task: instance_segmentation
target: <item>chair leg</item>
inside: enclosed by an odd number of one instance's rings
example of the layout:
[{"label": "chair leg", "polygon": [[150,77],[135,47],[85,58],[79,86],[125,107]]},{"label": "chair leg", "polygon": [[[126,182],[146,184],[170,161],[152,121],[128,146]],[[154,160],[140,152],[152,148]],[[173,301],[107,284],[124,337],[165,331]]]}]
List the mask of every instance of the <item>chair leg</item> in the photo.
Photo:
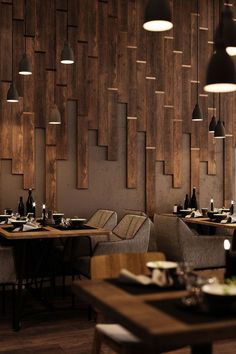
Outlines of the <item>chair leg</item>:
[{"label": "chair leg", "polygon": [[91,354],[100,354],[101,346],[102,344],[101,337],[99,333],[96,329],[95,327],[95,329],[93,341]]}]

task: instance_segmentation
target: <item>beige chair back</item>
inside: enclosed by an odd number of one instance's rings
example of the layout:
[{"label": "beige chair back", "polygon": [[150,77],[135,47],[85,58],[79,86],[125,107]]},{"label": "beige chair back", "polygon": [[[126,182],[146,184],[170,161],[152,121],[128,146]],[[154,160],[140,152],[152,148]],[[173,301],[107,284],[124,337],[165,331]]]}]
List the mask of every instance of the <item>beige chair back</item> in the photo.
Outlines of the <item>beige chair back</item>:
[{"label": "beige chair back", "polygon": [[95,256],[91,257],[91,279],[102,279],[116,277],[119,275],[121,269],[124,268],[136,274],[149,274],[146,264],[148,261],[165,260],[164,254],[160,252],[152,252],[148,253],[123,253],[104,255]]}]

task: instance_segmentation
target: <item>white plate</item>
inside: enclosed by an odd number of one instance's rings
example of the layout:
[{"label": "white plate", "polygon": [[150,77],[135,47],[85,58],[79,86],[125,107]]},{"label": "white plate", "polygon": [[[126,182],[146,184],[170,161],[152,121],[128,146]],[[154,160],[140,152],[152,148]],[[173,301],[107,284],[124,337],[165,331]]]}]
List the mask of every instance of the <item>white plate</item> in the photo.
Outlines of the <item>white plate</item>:
[{"label": "white plate", "polygon": [[53,213],[53,216],[64,216],[64,213]]},{"label": "white plate", "polygon": [[157,269],[172,269],[177,268],[178,264],[176,262],[164,261],[149,261],[151,262],[147,262],[146,265],[148,268]]},{"label": "white plate", "polygon": [[202,288],[203,293],[210,294],[208,295],[223,296],[236,296],[236,285],[218,284],[207,284],[202,287]]},{"label": "white plate", "polygon": [[82,221],[86,221],[86,219],[82,218],[72,218],[69,220],[74,221],[76,222],[77,220],[78,222]]}]

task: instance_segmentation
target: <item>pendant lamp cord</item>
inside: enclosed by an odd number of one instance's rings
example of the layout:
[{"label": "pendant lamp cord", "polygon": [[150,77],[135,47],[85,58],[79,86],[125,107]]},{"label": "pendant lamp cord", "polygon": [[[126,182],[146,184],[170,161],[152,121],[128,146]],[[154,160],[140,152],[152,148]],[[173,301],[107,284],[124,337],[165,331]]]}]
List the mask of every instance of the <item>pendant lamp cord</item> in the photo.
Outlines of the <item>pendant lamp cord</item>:
[{"label": "pendant lamp cord", "polygon": [[197,0],[197,102],[198,104],[199,96],[199,15],[200,17],[199,10],[199,0]]}]

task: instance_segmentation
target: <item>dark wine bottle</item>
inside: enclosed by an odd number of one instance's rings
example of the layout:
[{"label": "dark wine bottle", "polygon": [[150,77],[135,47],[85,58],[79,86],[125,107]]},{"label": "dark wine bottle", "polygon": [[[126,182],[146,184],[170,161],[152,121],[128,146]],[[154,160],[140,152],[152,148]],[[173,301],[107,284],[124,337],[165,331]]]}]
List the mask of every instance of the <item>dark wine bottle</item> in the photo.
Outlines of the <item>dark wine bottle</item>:
[{"label": "dark wine bottle", "polygon": [[230,209],[230,214],[233,215],[234,213],[234,202],[232,199]]},{"label": "dark wine bottle", "polygon": [[187,193],[185,199],[184,204],[184,208],[186,211],[189,207],[190,203],[188,194]]},{"label": "dark wine bottle", "polygon": [[190,206],[191,208],[197,210],[198,208],[196,194],[196,187],[193,187],[192,196],[191,195]]},{"label": "dark wine bottle", "polygon": [[34,200],[32,194],[32,189],[29,189],[28,192],[28,198],[26,202],[26,211],[27,215],[29,213],[33,213],[33,204]]},{"label": "dark wine bottle", "polygon": [[23,197],[21,195],[19,200],[18,207],[18,213],[21,217],[25,215],[25,209],[23,201]]}]

